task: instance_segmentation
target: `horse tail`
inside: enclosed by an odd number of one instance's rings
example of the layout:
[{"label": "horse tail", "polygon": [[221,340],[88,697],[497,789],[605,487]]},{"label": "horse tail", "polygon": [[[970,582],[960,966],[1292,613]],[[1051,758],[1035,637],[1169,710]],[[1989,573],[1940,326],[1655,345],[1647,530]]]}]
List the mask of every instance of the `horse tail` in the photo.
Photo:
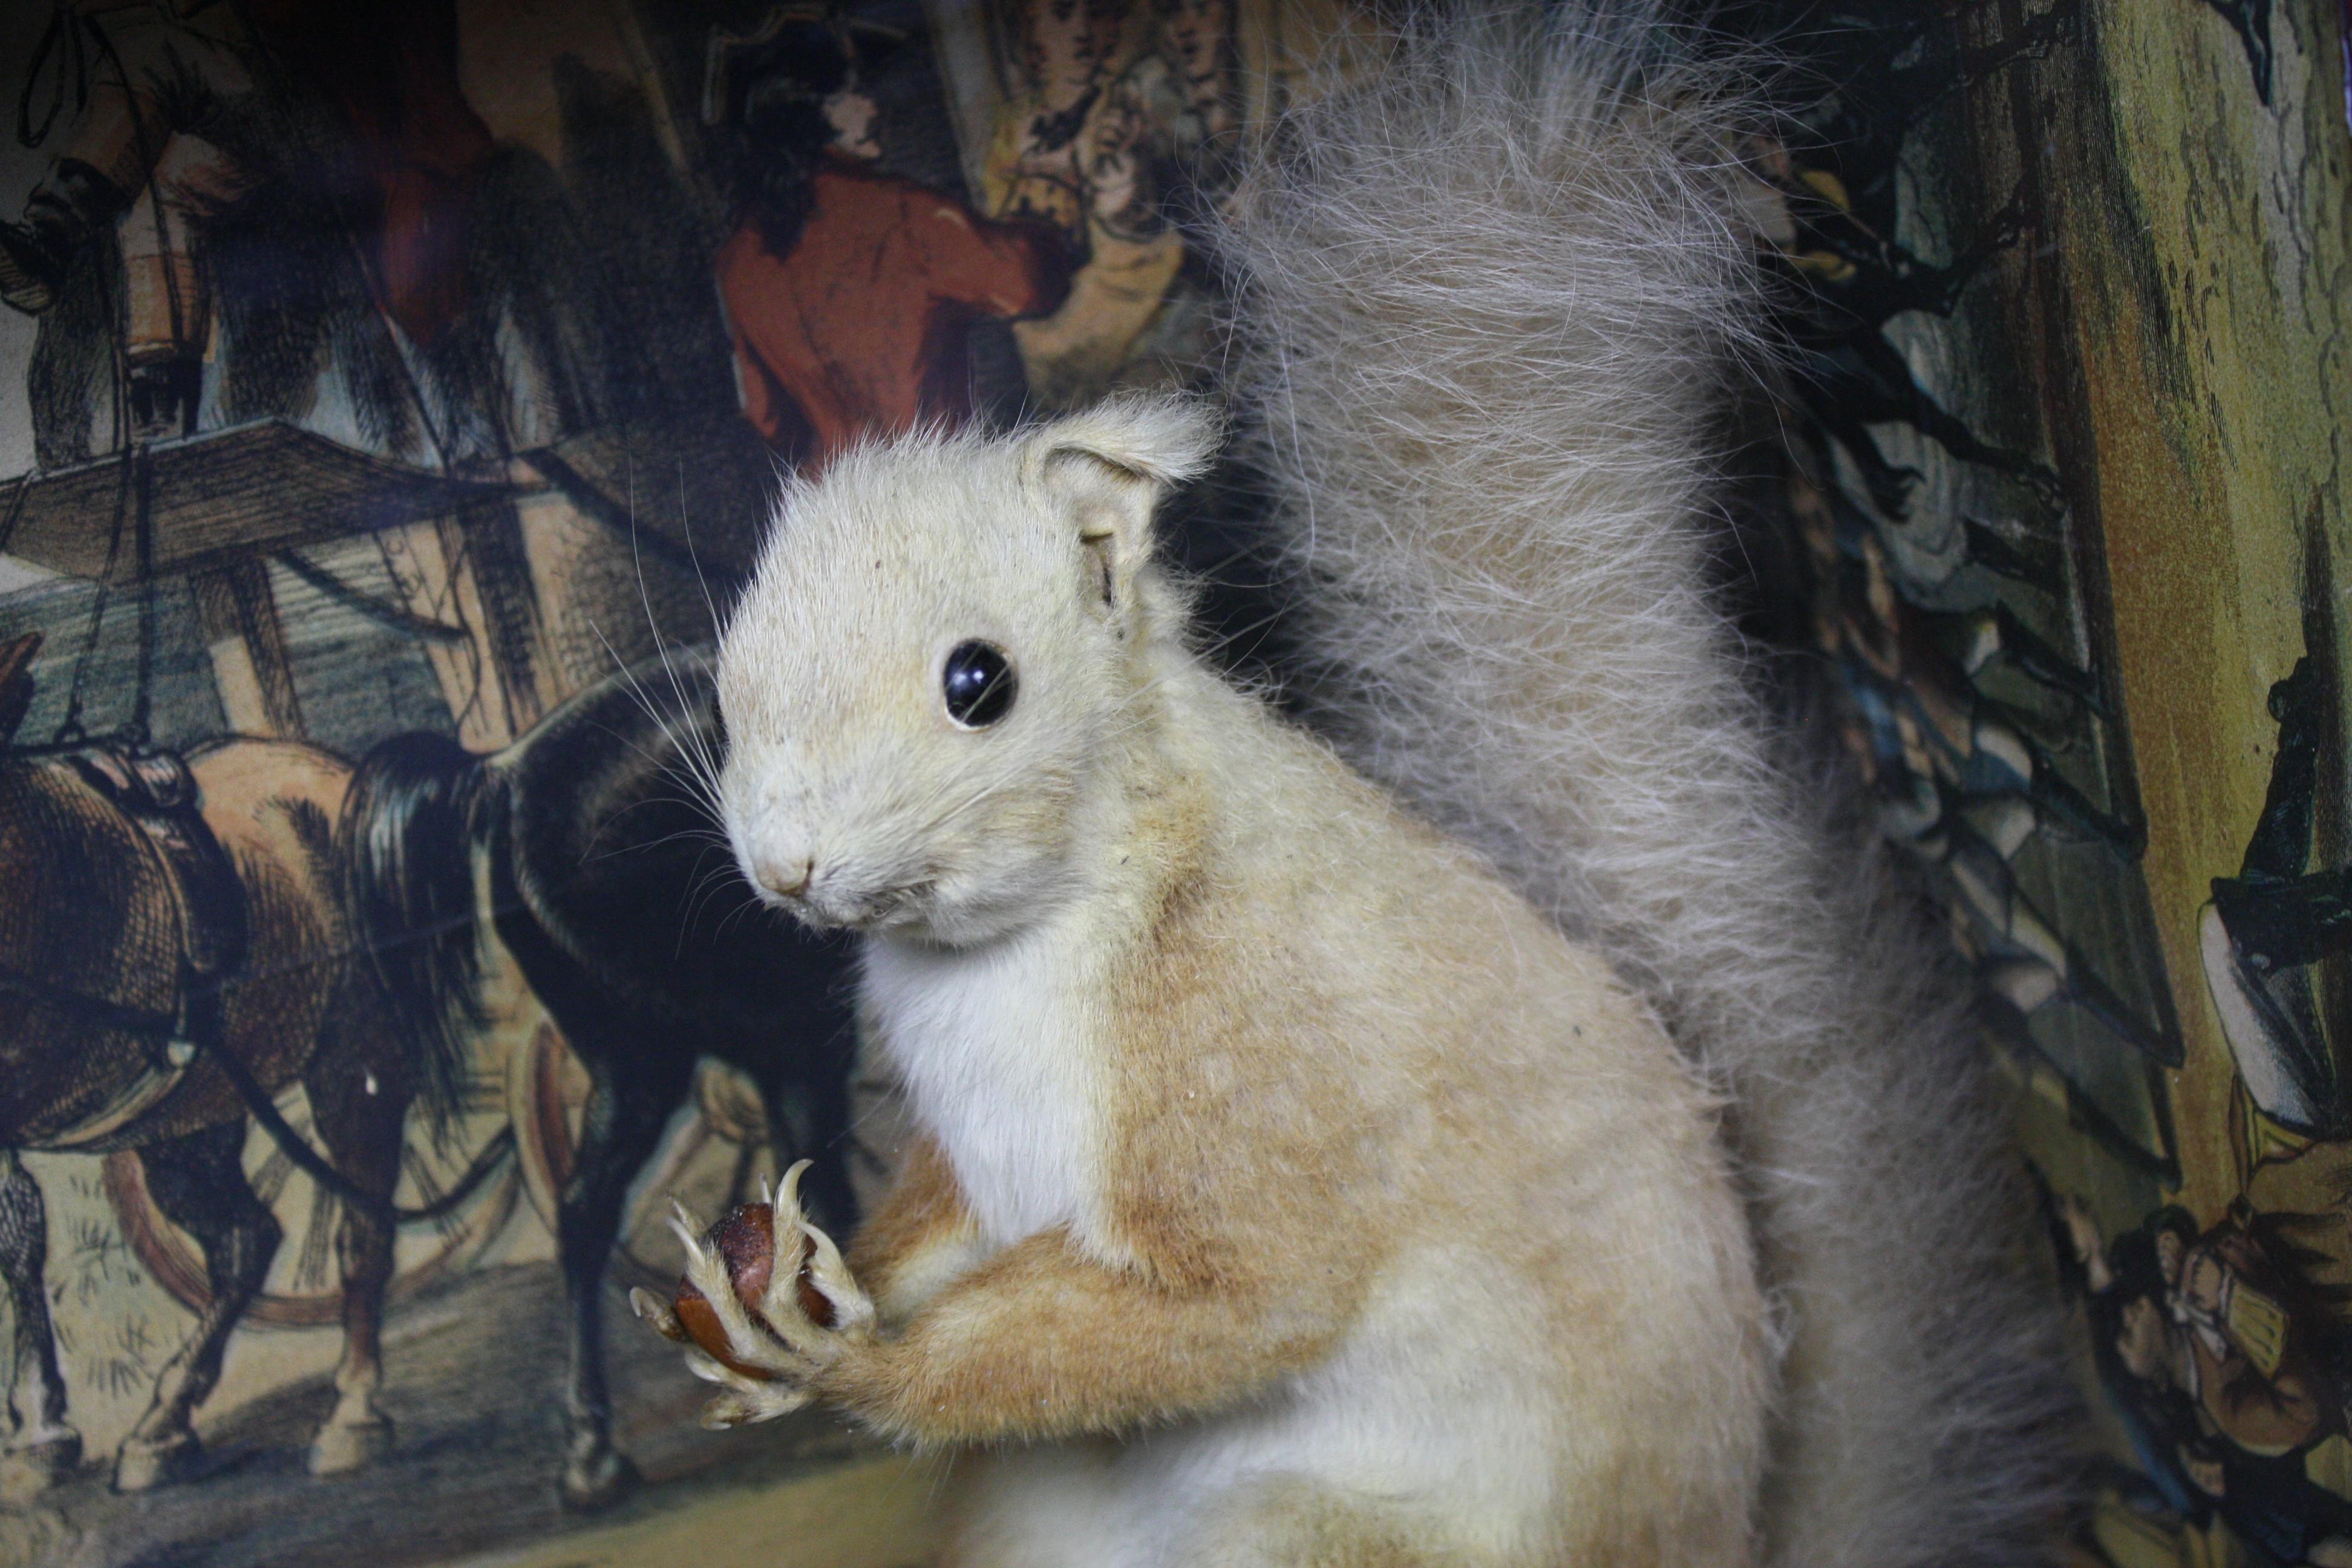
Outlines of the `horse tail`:
[{"label": "horse tail", "polygon": [[340,894],[349,932],[381,1006],[411,1056],[421,1103],[436,1141],[445,1138],[463,1107],[470,1077],[471,1038],[484,1025],[472,850],[488,831],[496,783],[483,758],[435,732],[411,732],[386,739],[364,755],[353,773],[335,840]]}]

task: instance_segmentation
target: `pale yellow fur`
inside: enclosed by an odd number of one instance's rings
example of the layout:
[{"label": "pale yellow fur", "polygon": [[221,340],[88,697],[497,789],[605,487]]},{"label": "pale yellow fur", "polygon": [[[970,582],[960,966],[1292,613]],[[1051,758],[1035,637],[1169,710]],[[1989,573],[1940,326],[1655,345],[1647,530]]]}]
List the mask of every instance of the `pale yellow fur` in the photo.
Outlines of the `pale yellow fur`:
[{"label": "pale yellow fur", "polygon": [[[1197,468],[1213,437],[1199,410],[1168,402],[1121,405],[1013,438],[921,437],[855,453],[785,501],[772,545],[724,639],[718,679],[730,740],[720,798],[746,873],[805,918],[868,931],[864,1006],[875,1048],[905,1083],[919,1146],[849,1258],[883,1322],[812,1351],[806,1387],[890,1438],[993,1452],[969,1468],[953,1564],[1737,1564],[1750,1562],[1769,1373],[1750,1241],[1715,1133],[1717,1111],[1645,1004],[1460,848],[1412,821],[1308,738],[1212,674],[1183,644],[1181,603],[1150,559],[1150,514],[1162,489]],[[1009,717],[979,731],[949,721],[936,679],[945,648],[971,636],[1001,643],[1022,681]]]}]

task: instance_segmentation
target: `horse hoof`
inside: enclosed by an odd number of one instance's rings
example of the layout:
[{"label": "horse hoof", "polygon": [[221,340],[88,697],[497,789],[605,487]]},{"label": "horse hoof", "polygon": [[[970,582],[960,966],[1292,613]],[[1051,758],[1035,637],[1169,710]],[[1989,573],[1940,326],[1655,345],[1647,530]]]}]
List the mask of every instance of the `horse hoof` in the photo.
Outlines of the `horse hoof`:
[{"label": "horse hoof", "polygon": [[79,1467],[83,1453],[80,1435],[70,1431],[0,1452],[0,1501],[14,1503],[30,1500],[67,1479]]},{"label": "horse hoof", "polygon": [[354,1472],[370,1467],[387,1456],[394,1447],[394,1425],[387,1417],[377,1415],[366,1421],[328,1425],[318,1433],[310,1453],[309,1470],[313,1477],[329,1477]]},{"label": "horse hoof", "polygon": [[567,1510],[581,1513],[594,1513],[616,1504],[640,1486],[642,1476],[631,1461],[616,1450],[606,1447],[589,1456],[566,1460],[560,1484],[561,1501]]},{"label": "horse hoof", "polygon": [[202,1465],[201,1444],[193,1431],[184,1430],[161,1438],[144,1439],[135,1436],[126,1438],[118,1452],[112,1484],[118,1493],[137,1493],[193,1479]]}]

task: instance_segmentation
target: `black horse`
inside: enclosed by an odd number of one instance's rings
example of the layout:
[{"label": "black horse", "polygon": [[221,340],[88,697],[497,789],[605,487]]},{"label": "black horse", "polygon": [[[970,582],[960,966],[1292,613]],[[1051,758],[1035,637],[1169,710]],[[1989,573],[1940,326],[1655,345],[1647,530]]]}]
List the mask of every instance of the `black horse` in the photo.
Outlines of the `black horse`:
[{"label": "black horse", "polygon": [[463,1038],[480,1025],[475,851],[487,854],[494,929],[593,1079],[573,1168],[561,1196],[558,1245],[572,1313],[564,1501],[576,1509],[603,1506],[634,1485],[635,1468],[614,1447],[603,1351],[603,1282],[630,1185],[688,1092],[698,1059],[710,1056],[738,1066],[761,1088],[779,1155],[816,1161],[802,1189],[816,1210],[845,1226],[855,1214],[846,1172],[848,1079],[854,1042],[847,950],[756,908],[718,836],[703,786],[719,742],[707,657],[694,650],[610,678],[573,698],[508,750],[481,756],[432,732],[398,735],[372,749],[356,773],[340,837],[345,901],[356,937],[375,963],[398,1029],[420,1050]]}]

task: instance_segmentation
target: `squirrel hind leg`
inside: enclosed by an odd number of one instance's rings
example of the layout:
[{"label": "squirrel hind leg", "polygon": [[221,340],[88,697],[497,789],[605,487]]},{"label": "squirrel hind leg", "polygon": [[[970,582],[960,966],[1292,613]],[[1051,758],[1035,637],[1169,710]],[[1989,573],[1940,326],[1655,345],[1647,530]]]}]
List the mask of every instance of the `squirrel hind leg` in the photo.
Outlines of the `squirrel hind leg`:
[{"label": "squirrel hind leg", "polygon": [[[958,1463],[945,1568],[1551,1568],[1562,1560],[1557,1537],[1510,1544],[1480,1537],[1491,1519],[1460,1520],[1443,1496],[1402,1503],[1291,1470],[1245,1469],[1238,1475],[1211,1454],[1176,1454],[1182,1439],[1166,1434],[1160,1444],[1126,1454],[1112,1443],[1079,1442],[971,1454]],[[1565,1560],[1580,1563],[1672,1562],[1679,1568],[1737,1568],[1750,1562],[1738,1522],[1718,1521],[1664,1551],[1654,1542],[1627,1552],[1623,1540]]]},{"label": "squirrel hind leg", "polygon": [[1349,1491],[1304,1475],[1284,1474],[1260,1477],[1192,1506],[1190,1528],[1182,1543],[1164,1559],[1172,1568],[1519,1568],[1538,1561],[1476,1551],[1465,1542],[1447,1541],[1442,1526],[1406,1505]]},{"label": "squirrel hind leg", "polygon": [[959,1469],[959,1495],[944,1568],[1520,1568],[1517,1563],[1437,1546],[1430,1531],[1399,1507],[1293,1473],[1172,1485],[1152,1467],[1149,1482],[1103,1446],[1065,1445],[1000,1452],[965,1462]]},{"label": "squirrel hind leg", "polygon": [[1102,1443],[1075,1442],[967,1455],[958,1462],[948,1550],[940,1568],[1123,1568],[1154,1560],[1121,1491],[1113,1449]]},{"label": "squirrel hind leg", "polygon": [[1105,1447],[1060,1446],[995,1452],[960,1468],[960,1495],[944,1568],[1507,1568],[1429,1546],[1389,1504],[1349,1496],[1307,1477],[1265,1477],[1222,1487],[1144,1485]]}]

